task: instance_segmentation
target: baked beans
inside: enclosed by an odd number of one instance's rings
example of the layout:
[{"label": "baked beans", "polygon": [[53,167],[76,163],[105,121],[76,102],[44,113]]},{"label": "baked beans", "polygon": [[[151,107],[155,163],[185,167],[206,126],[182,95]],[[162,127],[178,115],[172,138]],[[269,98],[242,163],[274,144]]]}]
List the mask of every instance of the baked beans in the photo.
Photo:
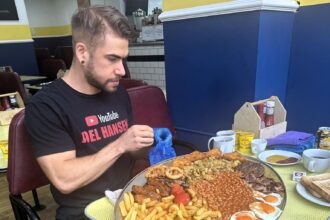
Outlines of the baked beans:
[{"label": "baked beans", "polygon": [[212,210],[216,211],[217,210],[221,212],[223,219],[229,219],[231,215],[238,211],[249,210],[249,204],[255,201],[252,190],[240,177],[240,174],[236,172],[225,171],[220,173],[215,179],[210,181],[202,180],[196,180],[191,182],[191,188],[196,191],[198,196],[200,196],[207,201],[208,207]]}]

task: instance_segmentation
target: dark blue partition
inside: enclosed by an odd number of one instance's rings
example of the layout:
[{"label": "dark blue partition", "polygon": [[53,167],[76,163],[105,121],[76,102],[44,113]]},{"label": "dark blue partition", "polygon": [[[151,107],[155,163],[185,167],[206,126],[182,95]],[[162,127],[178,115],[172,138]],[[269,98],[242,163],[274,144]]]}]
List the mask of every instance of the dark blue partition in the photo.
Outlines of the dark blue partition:
[{"label": "dark blue partition", "polygon": [[320,126],[330,126],[330,92],[329,88],[330,82],[330,4],[322,4],[320,5],[302,7],[296,15],[294,24],[292,46],[291,58],[286,101],[288,128],[294,130],[298,130],[315,133]]},{"label": "dark blue partition", "polygon": [[0,66],[12,66],[15,72],[19,74],[30,75],[38,75],[39,73],[36,62],[36,60],[34,52],[34,47],[33,42],[24,42],[20,43],[14,42],[16,43],[6,43],[0,44]]},{"label": "dark blue partition", "polygon": [[35,48],[48,48],[50,52],[51,55],[55,55],[55,50],[57,46],[72,46],[72,36],[64,36],[60,37],[48,37],[38,38],[34,38],[34,44]]}]

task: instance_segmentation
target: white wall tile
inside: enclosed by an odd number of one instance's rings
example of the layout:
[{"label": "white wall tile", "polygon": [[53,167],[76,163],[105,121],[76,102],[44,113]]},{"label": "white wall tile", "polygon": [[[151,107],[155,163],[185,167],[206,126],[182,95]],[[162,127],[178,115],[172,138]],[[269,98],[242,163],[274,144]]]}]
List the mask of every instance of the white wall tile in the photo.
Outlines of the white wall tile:
[{"label": "white wall tile", "polygon": [[157,75],[153,74],[152,77],[153,80],[158,80],[156,81],[160,80],[160,79],[159,75]]},{"label": "white wall tile", "polygon": [[155,68],[155,73],[160,74],[162,74],[163,73],[161,68]]}]

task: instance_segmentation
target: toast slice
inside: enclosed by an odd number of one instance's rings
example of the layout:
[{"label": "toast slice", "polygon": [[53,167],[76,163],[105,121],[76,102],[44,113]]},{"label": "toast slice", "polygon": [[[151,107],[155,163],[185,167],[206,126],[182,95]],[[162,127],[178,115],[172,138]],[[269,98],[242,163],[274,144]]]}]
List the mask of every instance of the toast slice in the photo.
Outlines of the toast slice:
[{"label": "toast slice", "polygon": [[312,176],[303,176],[300,181],[302,185],[306,187],[310,187],[310,186],[313,180],[314,181],[318,181],[330,179],[330,173],[323,173],[325,174],[321,174]]},{"label": "toast slice", "polygon": [[318,193],[310,188],[306,188],[312,195],[318,198],[322,198],[322,195]]},{"label": "toast slice", "polygon": [[321,193],[321,191],[318,187],[314,186],[313,188],[312,183],[314,181],[330,180],[330,173],[323,173],[325,174],[321,174],[312,176],[303,176],[300,181],[301,184],[314,196],[318,198],[322,198],[323,197]]},{"label": "toast slice", "polygon": [[327,180],[313,181],[312,182],[311,188],[318,193],[326,200],[330,202],[330,179],[325,179]]}]

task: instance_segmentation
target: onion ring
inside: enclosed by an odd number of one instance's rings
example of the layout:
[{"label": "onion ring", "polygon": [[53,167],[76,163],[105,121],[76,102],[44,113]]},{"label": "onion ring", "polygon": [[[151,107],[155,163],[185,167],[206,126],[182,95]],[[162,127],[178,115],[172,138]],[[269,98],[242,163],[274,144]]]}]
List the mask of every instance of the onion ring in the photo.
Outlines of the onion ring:
[{"label": "onion ring", "polygon": [[156,166],[148,168],[145,175],[148,178],[152,178],[161,176],[165,176],[166,172],[168,169],[168,167],[163,165],[156,165]]},{"label": "onion ring", "polygon": [[168,177],[170,179],[178,179],[182,177],[183,177],[183,170],[177,167],[169,167],[171,168],[167,169],[166,173],[166,177]]}]

